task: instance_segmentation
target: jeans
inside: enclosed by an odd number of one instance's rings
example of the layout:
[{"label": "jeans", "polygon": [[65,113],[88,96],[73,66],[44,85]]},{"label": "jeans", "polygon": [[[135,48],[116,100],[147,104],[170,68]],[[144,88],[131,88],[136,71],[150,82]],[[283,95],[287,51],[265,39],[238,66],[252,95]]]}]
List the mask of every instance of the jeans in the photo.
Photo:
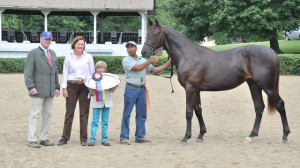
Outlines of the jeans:
[{"label": "jeans", "polygon": [[110,108],[104,107],[102,108],[93,108],[93,117],[91,125],[91,134],[90,141],[92,142],[96,142],[96,134],[98,129],[98,125],[100,116],[100,110],[102,109],[101,119],[102,127],[102,135],[101,142],[106,142],[108,138],[107,136],[107,132],[109,116],[109,112]]},{"label": "jeans", "polygon": [[142,139],[146,134],[146,130],[145,125],[147,119],[146,108],[146,95],[145,88],[138,88],[134,86],[128,85],[125,86],[124,101],[124,107],[122,120],[121,129],[120,140],[122,140],[125,138],[129,139],[130,129],[129,130],[130,122],[130,118],[132,110],[135,104],[136,110],[136,119],[135,117],[136,126],[135,139],[138,140]]}]

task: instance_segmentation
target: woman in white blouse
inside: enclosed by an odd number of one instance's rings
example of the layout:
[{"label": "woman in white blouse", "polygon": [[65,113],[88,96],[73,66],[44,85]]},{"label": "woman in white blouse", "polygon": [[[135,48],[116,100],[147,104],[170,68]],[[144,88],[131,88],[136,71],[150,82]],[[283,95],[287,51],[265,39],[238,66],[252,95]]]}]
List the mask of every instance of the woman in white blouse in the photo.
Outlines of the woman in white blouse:
[{"label": "woman in white blouse", "polygon": [[73,49],[69,55],[65,57],[63,68],[62,86],[63,90],[63,95],[66,99],[66,111],[63,132],[61,139],[57,145],[60,146],[67,144],[70,138],[75,109],[78,100],[79,100],[80,122],[80,143],[83,147],[87,145],[87,140],[88,136],[87,131],[89,112],[90,103],[90,99],[88,99],[89,90],[84,83],[84,79],[89,76],[91,76],[94,71],[94,64],[93,57],[89,54],[84,51],[85,47],[85,39],[81,36],[76,36],[73,41],[71,47]]}]

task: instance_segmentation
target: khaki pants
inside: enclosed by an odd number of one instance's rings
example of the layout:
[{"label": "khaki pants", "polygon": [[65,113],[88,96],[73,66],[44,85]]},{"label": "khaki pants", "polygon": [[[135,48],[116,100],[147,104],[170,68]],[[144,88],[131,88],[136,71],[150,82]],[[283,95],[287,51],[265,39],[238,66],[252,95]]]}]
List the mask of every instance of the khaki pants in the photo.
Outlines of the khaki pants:
[{"label": "khaki pants", "polygon": [[51,114],[53,102],[53,97],[39,98],[41,97],[30,97],[30,112],[29,116],[28,133],[28,138],[29,142],[37,141],[36,135],[37,133],[37,126],[39,118],[40,116],[41,118],[41,122],[40,139],[41,141],[49,139],[48,138],[48,133],[50,125],[51,118]]},{"label": "khaki pants", "polygon": [[88,136],[87,132],[88,122],[90,103],[90,99],[88,99],[89,90],[88,89],[84,84],[80,84],[68,83],[67,89],[68,91],[68,96],[70,96],[66,98],[66,111],[62,139],[66,140],[67,142],[70,138],[71,133],[73,118],[74,118],[74,114],[77,102],[79,99],[80,123],[80,141],[85,140],[87,140]]}]

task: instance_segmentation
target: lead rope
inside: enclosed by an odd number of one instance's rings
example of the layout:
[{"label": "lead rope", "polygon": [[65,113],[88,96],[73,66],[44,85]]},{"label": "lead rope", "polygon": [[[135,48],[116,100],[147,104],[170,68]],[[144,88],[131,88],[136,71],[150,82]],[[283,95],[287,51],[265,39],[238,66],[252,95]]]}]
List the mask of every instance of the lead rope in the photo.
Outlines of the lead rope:
[{"label": "lead rope", "polygon": [[[173,77],[174,71],[173,73],[174,69],[174,65],[172,61],[170,71],[171,71],[170,74],[170,76],[166,76],[158,74],[154,73],[156,74],[152,74],[155,75],[160,76],[166,78],[170,78],[170,82],[172,90],[171,94],[175,92],[174,91],[171,79]],[[170,59],[169,55],[168,57],[168,61]]]},{"label": "lead rope", "polygon": [[[173,69],[174,65],[172,61],[171,62],[171,67],[170,72],[171,70],[170,75],[170,82],[172,90],[171,94],[175,92],[174,91],[171,78],[173,77],[173,73],[174,67]],[[168,56],[168,61],[170,58],[170,56]]]}]

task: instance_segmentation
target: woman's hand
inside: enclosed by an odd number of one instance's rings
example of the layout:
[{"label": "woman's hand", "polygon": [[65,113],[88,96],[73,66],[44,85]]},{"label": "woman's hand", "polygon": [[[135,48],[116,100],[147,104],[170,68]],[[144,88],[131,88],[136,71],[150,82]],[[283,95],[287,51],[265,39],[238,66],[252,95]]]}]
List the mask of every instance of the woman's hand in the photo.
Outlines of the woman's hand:
[{"label": "woman's hand", "polygon": [[66,99],[68,96],[68,92],[66,88],[64,88],[63,91],[63,95]]}]

